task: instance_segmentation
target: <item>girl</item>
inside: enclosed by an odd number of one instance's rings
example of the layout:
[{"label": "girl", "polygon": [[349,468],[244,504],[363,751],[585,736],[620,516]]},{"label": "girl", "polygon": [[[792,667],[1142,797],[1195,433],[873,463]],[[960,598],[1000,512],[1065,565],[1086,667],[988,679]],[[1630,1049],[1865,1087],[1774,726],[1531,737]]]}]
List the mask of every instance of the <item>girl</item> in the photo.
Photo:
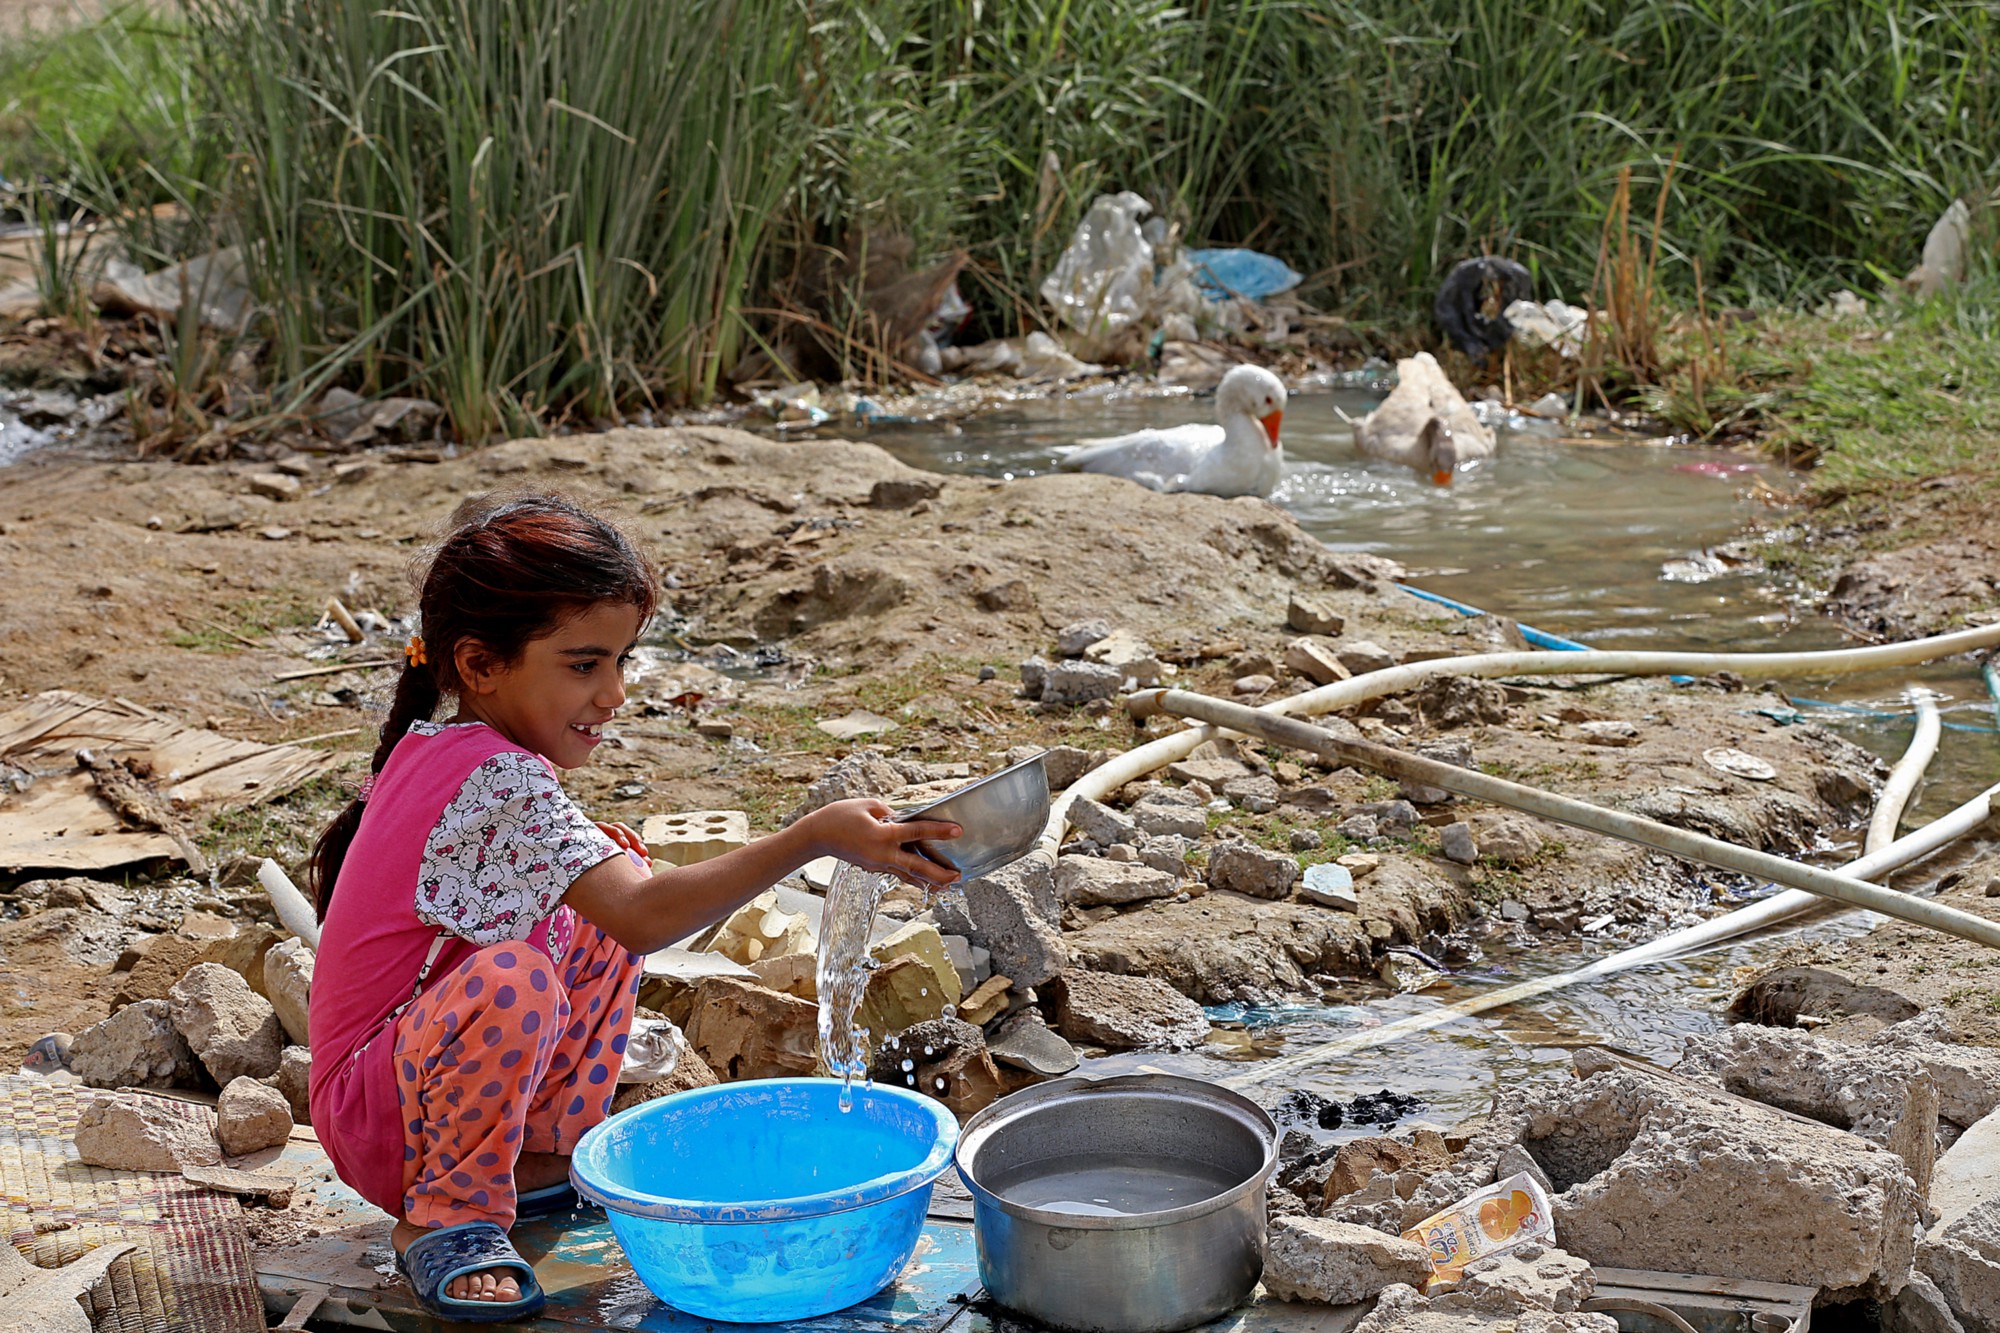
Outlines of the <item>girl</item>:
[{"label": "girl", "polygon": [[[655,571],[614,526],[557,496],[535,495],[463,511],[431,560],[420,590],[422,637],[412,639],[367,782],[316,844],[310,874],[323,929],[311,999],[313,1125],[343,1181],[399,1219],[392,1238],[401,1266],[427,1307],[446,1319],[492,1321],[525,1318],[542,1307],[543,1293],[506,1234],[515,1219],[574,1207],[566,1169],[578,1136],[607,1115],[632,1020],[642,956],[715,922],[812,858],[825,854],[935,888],[957,876],[909,846],[916,839],[957,837],[955,824],[894,822],[881,802],[854,799],[822,807],[772,837],[699,864],[649,874],[643,843],[625,826],[593,824],[565,796],[554,771],[584,765],[625,697],[621,670],[657,603]],[[449,722],[431,721],[444,697],[457,700]]]}]

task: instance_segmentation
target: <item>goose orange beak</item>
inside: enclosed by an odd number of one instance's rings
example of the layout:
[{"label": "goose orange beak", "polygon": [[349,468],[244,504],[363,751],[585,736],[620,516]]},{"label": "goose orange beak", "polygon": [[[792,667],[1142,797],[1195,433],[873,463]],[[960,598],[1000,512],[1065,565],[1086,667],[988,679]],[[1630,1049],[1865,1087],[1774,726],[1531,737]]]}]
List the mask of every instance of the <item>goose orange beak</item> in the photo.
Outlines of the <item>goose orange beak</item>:
[{"label": "goose orange beak", "polygon": [[1283,413],[1280,409],[1258,419],[1265,432],[1272,448],[1278,447],[1280,442],[1280,429]]},{"label": "goose orange beak", "polygon": [[1453,471],[1433,471],[1431,479],[1433,483],[1442,486],[1451,484],[1453,480]]}]

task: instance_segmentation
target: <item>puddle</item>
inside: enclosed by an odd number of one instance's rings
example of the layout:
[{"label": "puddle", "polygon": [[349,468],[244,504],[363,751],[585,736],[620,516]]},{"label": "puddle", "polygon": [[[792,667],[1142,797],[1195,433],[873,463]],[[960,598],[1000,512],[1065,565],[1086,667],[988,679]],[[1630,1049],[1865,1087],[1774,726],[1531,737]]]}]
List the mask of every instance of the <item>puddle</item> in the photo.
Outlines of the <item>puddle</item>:
[{"label": "puddle", "polygon": [[0,389],[0,466],[16,463],[33,453],[52,445],[81,439],[116,415],[122,404],[118,398],[108,395],[81,399],[60,391],[21,391]]},{"label": "puddle", "polygon": [[[1598,647],[1703,647],[1742,644],[1744,627],[1768,641],[1790,625],[1787,602],[1732,543],[1752,519],[1768,512],[1752,495],[1758,483],[1785,492],[1794,485],[1786,470],[1722,451],[1607,437],[1570,444],[1501,427],[1499,456],[1469,468],[1449,487],[1435,487],[1408,469],[1359,457],[1342,414],[1362,416],[1381,400],[1365,391],[1294,395],[1285,411],[1285,474],[1272,498],[1329,547],[1388,555],[1412,570],[1412,584]],[[936,471],[1011,478],[1053,471],[1059,445],[1146,427],[1213,420],[1208,398],[1109,397],[1028,402],[951,424],[885,425],[842,432],[880,445],[910,465]]]}]

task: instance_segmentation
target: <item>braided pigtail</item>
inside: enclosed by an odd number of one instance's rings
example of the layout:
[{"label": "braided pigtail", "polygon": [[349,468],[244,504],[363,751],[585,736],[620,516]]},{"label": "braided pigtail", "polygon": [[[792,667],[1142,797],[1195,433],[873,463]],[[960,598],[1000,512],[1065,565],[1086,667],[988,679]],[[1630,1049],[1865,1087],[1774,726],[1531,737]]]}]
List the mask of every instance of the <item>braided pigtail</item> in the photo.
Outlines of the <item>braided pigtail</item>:
[{"label": "braided pigtail", "polygon": [[[400,676],[387,718],[382,725],[380,739],[370,761],[370,784],[384,766],[390,754],[414,722],[431,719],[441,697],[434,668],[412,656]],[[364,809],[366,785],[362,796],[350,801],[316,841],[309,863],[309,885],[320,920],[326,916],[341,864],[359,826]]]}]

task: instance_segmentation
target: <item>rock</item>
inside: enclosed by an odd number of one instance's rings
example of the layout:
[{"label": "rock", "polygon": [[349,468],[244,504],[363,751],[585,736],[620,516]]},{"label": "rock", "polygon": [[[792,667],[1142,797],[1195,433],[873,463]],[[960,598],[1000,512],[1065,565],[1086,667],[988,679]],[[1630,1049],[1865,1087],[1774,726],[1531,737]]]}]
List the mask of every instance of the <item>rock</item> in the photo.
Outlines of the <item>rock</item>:
[{"label": "rock", "polygon": [[1341,1305],[1373,1298],[1393,1284],[1426,1283],[1432,1272],[1426,1249],[1421,1245],[1365,1227],[1308,1217],[1284,1217],[1271,1225],[1263,1281],[1269,1294],[1285,1300]]},{"label": "rock", "polygon": [[937,983],[936,974],[915,955],[904,955],[874,969],[869,975],[865,992],[855,1014],[855,1024],[867,1031],[878,1045],[884,1037],[912,1026],[941,1017],[947,1002]]},{"label": "rock", "polygon": [[1879,1333],[1966,1333],[1966,1327],[1953,1313],[1949,1304],[1935,1283],[1922,1271],[1911,1273],[1909,1282],[1895,1298],[1883,1305]]},{"label": "rock", "polygon": [[1117,906],[1172,896],[1180,890],[1178,876],[1143,865],[1087,856],[1063,856],[1058,861],[1055,874],[1056,891],[1062,902],[1074,907]]},{"label": "rock", "polygon": [[1070,825],[1082,836],[1102,846],[1138,842],[1139,829],[1133,819],[1094,800],[1086,797],[1077,799],[1071,806],[1068,816]]},{"label": "rock", "polygon": [[1631,722],[1618,719],[1588,721],[1576,725],[1579,738],[1587,744],[1611,747],[1622,747],[1636,744],[1639,739],[1638,727]]},{"label": "rock", "polygon": [[746,966],[760,960],[813,952],[816,946],[810,920],[802,913],[789,912],[779,908],[776,890],[767,890],[738,909],[713,930],[702,946]]},{"label": "rock", "polygon": [[1472,865],[1477,859],[1479,850],[1474,840],[1470,825],[1462,820],[1445,825],[1440,831],[1440,848],[1445,858],[1460,865]]},{"label": "rock", "polygon": [[1324,598],[1293,592],[1287,610],[1286,623],[1289,628],[1306,635],[1338,636],[1344,628],[1344,619]]},{"label": "rock", "polygon": [[311,1124],[309,1093],[311,1066],[311,1053],[309,1047],[294,1045],[285,1047],[282,1053],[278,1072],[265,1081],[269,1085],[285,1098],[294,1124]]},{"label": "rock", "polygon": [[294,1123],[286,1097],[276,1089],[252,1078],[238,1076],[224,1088],[218,1100],[216,1134],[226,1154],[239,1156],[283,1144],[288,1138]]},{"label": "rock", "polygon": [[1101,618],[1091,618],[1065,625],[1057,634],[1057,653],[1064,658],[1075,658],[1080,656],[1091,646],[1109,637],[1112,631],[1108,621]]},{"label": "rock", "polygon": [[116,1170],[179,1171],[183,1166],[220,1164],[221,1154],[214,1134],[215,1114],[201,1106],[142,1095],[122,1094],[93,1099],[81,1112],[73,1136],[79,1159],[87,1164]]},{"label": "rock", "polygon": [[173,1021],[211,1077],[224,1088],[239,1075],[259,1079],[277,1073],[284,1044],[284,1030],[270,1002],[252,992],[241,976],[218,963],[198,963],[172,990],[169,997]]},{"label": "rock", "polygon": [[1408,1285],[1397,1284],[1384,1290],[1372,1312],[1351,1328],[1350,1333],[1619,1333],[1620,1325],[1610,1314],[1582,1313],[1557,1314],[1538,1310],[1514,1310],[1494,1311],[1473,1309],[1472,1298],[1454,1291],[1429,1301]]},{"label": "rock", "polygon": [[1250,775],[1253,770],[1239,760],[1224,757],[1200,758],[1192,757],[1169,765],[1167,771],[1170,776],[1186,783],[1201,782],[1212,790],[1218,790],[1232,780]]},{"label": "rock", "polygon": [[1110,757],[1109,752],[1101,750],[1087,750],[1071,745],[1056,745],[1042,752],[1044,765],[1052,792],[1065,789]]},{"label": "rock", "polygon": [[906,509],[925,501],[937,499],[943,488],[939,481],[918,477],[878,479],[871,487],[868,502],[868,507],[883,509]]},{"label": "rock", "polygon": [[113,1010],[145,999],[166,999],[171,990],[200,959],[205,944],[176,935],[160,935],[152,938],[112,997]]},{"label": "rock", "polygon": [[1188,874],[1186,858],[1194,844],[1191,838],[1170,834],[1152,836],[1140,849],[1139,862],[1152,868],[1172,875],[1179,881]]},{"label": "rock", "polygon": [[1338,649],[1337,658],[1341,666],[1351,675],[1357,675],[1390,667],[1396,664],[1393,656],[1378,644],[1365,640],[1343,645]]},{"label": "rock", "polygon": [[1342,819],[1336,826],[1335,831],[1348,840],[1358,842],[1369,842],[1381,835],[1381,826],[1378,820],[1371,815],[1355,814]]},{"label": "rock", "polygon": [[[1434,741],[1418,745],[1415,752],[1421,757],[1469,769],[1474,767],[1472,752],[1469,746],[1460,741]],[[1452,799],[1453,794],[1449,789],[1418,782],[1399,781],[1399,793],[1406,800],[1417,805],[1435,805],[1444,803]]]},{"label": "rock", "polygon": [[1945,1214],[1922,1236],[1917,1255],[1917,1267],[1936,1287],[1953,1314],[1970,1333],[1988,1333],[2000,1318],[2000,1194],[1994,1194],[1956,1214]]},{"label": "rock", "polygon": [[1359,900],[1352,873],[1345,867],[1335,863],[1318,863],[1304,868],[1298,895],[1305,901],[1342,911],[1355,912],[1359,910]]},{"label": "rock", "polygon": [[1030,855],[989,875],[963,882],[962,907],[950,897],[939,901],[933,910],[941,927],[989,950],[994,971],[1012,978],[1016,987],[1035,987],[1052,978],[1070,965],[1070,952],[1056,926],[1060,909],[1055,889],[1053,868],[1043,856]]},{"label": "rock", "polygon": [[1110,666],[1142,687],[1157,685],[1162,678],[1163,669],[1156,650],[1149,644],[1126,631],[1119,630],[1087,647],[1082,654],[1088,660]]},{"label": "rock", "polygon": [[1134,865],[1140,861],[1138,848],[1130,844],[1115,844],[1106,848],[1102,854],[1106,860]]},{"label": "rock", "polygon": [[1473,817],[1472,834],[1481,855],[1508,866],[1516,866],[1533,860],[1543,850],[1544,840],[1531,821],[1524,817],[1502,812],[1490,812]]},{"label": "rock", "polygon": [[1117,914],[1067,937],[1077,964],[1099,971],[1151,976],[1206,1005],[1316,990],[1314,978],[1355,973],[1372,966],[1373,946],[1358,918],[1308,904],[1264,901],[1235,894],[1211,892],[1184,904],[1164,904],[1148,910]]},{"label": "rock", "polygon": [[1726,1015],[1733,1023],[1750,1023],[1778,1027],[1793,1027],[1801,1014],[1825,1018],[1861,1015],[1874,1020],[1884,1028],[1909,1020],[1921,1013],[1921,1006],[1902,994],[1883,987],[1865,984],[1836,969],[1806,966],[1779,967],[1760,974],[1733,998]]},{"label": "rock", "polygon": [[1972,1127],[2000,1107],[2000,1048],[1972,1044],[1946,1026],[1949,1021],[1942,1010],[1924,1012],[1907,1021],[1881,1029],[1868,1042],[1869,1048],[1892,1050],[1907,1054],[1925,1068],[1938,1088],[1940,1120],[1963,1129]]},{"label": "rock", "polygon": [[1324,846],[1324,837],[1318,830],[1309,828],[1295,828],[1290,831],[1288,842],[1292,852],[1305,852],[1317,850]]},{"label": "rock", "polygon": [[[1050,663],[1039,655],[1035,655],[1021,662],[1018,667],[1022,682],[1022,696],[1032,699],[1040,699],[1045,688],[1047,673]],[[1051,776],[1051,787],[1057,786]]]},{"label": "rock", "polygon": [[611,1104],[612,1113],[674,1093],[717,1084],[719,1080],[700,1055],[690,1048],[683,1047],[672,1072],[665,1077],[642,1083],[627,1083],[621,1085]]},{"label": "rock", "polygon": [[1318,685],[1327,685],[1349,678],[1349,672],[1339,659],[1337,646],[1325,640],[1307,637],[1293,640],[1286,645],[1281,662],[1287,671],[1307,679]]},{"label": "rock", "polygon": [[1223,785],[1222,794],[1232,804],[1250,813],[1266,813],[1276,808],[1279,800],[1279,789],[1275,778],[1265,774],[1254,774],[1227,782]]},{"label": "rock", "polygon": [[859,797],[885,798],[904,787],[912,779],[899,765],[884,756],[868,750],[859,750],[835,763],[818,779],[808,786],[802,804],[787,815],[784,821],[788,824],[805,814],[835,801]]},{"label": "rock", "polygon": [[817,1001],[816,954],[792,954],[758,961],[748,966],[748,971],[755,981],[769,989],[810,1001]]},{"label": "rock", "polygon": [[1501,1253],[1484,1256],[1465,1266],[1456,1294],[1470,1298],[1471,1308],[1499,1312],[1539,1309],[1557,1313],[1575,1313],[1592,1295],[1597,1284],[1590,1264],[1562,1250],[1530,1243]]},{"label": "rock", "polygon": [[15,954],[51,945],[74,964],[98,970],[125,957],[136,931],[119,916],[93,907],[65,905],[39,911],[15,920],[0,921],[0,953]]},{"label": "rock", "polygon": [[1194,839],[1204,837],[1208,829],[1206,812],[1198,806],[1143,801],[1131,807],[1128,813],[1131,822],[1141,832],[1150,837],[1176,836]]},{"label": "rock", "polygon": [[[1723,1275],[1825,1288],[1833,1299],[1888,1294],[1899,1288],[1911,1265],[1920,1199],[1900,1158],[1856,1136],[1617,1063],[1577,1082],[1535,1089],[1519,1139],[1561,1191],[1554,1200],[1554,1223],[1565,1248],[1596,1265]],[[1592,1064],[1589,1051],[1577,1053],[1579,1072]]]},{"label": "rock", "polygon": [[1178,1050],[1196,1048],[1206,1040],[1211,1027],[1202,1007],[1159,980],[1071,968],[1053,983],[1056,1030],[1067,1040],[1118,1050],[1153,1047]]},{"label": "rock", "polygon": [[151,999],[129,1004],[77,1035],[71,1044],[69,1069],[87,1085],[104,1088],[131,1087],[162,1089],[195,1084],[201,1071],[192,1048],[174,1025],[169,1000]]},{"label": "rock", "polygon": [[1398,833],[1408,833],[1422,821],[1421,816],[1412,803],[1406,800],[1399,799],[1390,801],[1363,803],[1353,808],[1353,813],[1374,818],[1382,830]]},{"label": "rock", "polygon": [[281,941],[282,936],[276,929],[261,923],[250,923],[232,931],[229,935],[210,941],[203,949],[197,961],[220,963],[241,975],[254,992],[266,995],[264,960],[266,953]]},{"label": "rock", "polygon": [[275,472],[252,473],[246,480],[251,493],[278,501],[290,501],[302,494],[303,488],[298,478]]},{"label": "rock", "polygon": [[991,612],[1025,609],[1033,604],[1032,590],[1026,581],[1016,578],[982,586],[974,593],[975,600],[982,609]]},{"label": "rock", "polygon": [[1298,860],[1293,856],[1243,844],[1224,844],[1215,848],[1209,859],[1206,878],[1211,888],[1233,891],[1255,897],[1274,900],[1286,897],[1299,873]]},{"label": "rock", "polygon": [[293,938],[275,945],[263,955],[262,993],[269,999],[290,1041],[301,1046],[309,1046],[309,1003],[315,956],[312,948],[301,939]]},{"label": "rock", "polygon": [[1528,1176],[1549,1196],[1558,1192],[1547,1174],[1527,1149],[1516,1142],[1501,1150],[1494,1173],[1496,1179],[1505,1179],[1524,1174]]},{"label": "rock", "polygon": [[933,988],[944,997],[944,1003],[956,1004],[963,993],[960,975],[945,940],[935,925],[925,922],[908,922],[869,948],[870,956],[883,964],[904,956],[915,957],[925,965],[934,980]]},{"label": "rock", "polygon": [[818,1064],[817,1005],[734,977],[705,978],[696,989],[685,1034],[692,1049],[722,1081],[731,1082],[748,1079],[810,1075]]},{"label": "rock", "polygon": [[1012,987],[1011,979],[995,974],[979,983],[965,998],[959,1007],[959,1017],[964,1021],[980,1027],[1000,1016],[1007,1007]]},{"label": "rock", "polygon": [[1504,723],[1508,714],[1508,695],[1505,687],[1493,682],[1452,675],[1432,676],[1408,696],[1408,702],[1422,721],[1436,730],[1447,730],[1470,725]]},{"label": "rock", "polygon": [[960,1020],[939,1018],[886,1038],[877,1048],[868,1071],[872,1079],[890,1086],[912,1088],[939,1100],[962,1118],[974,1113],[1004,1094],[1004,1082],[979,1028]]},{"label": "rock", "polygon": [[1040,698],[1044,703],[1056,705],[1072,705],[1114,697],[1122,687],[1124,677],[1116,668],[1102,664],[1080,661],[1065,661],[1052,664],[1047,670]]},{"label": "rock", "polygon": [[2000,1197],[2000,1111],[1996,1111],[1977,1122],[1963,1133],[1937,1160],[1930,1179],[1928,1199],[1932,1211],[1939,1216],[1962,1214],[1987,1198]]},{"label": "rock", "polygon": [[993,1060],[1044,1077],[1057,1077],[1074,1071],[1081,1064],[1076,1053],[1061,1036],[1047,1028],[1036,1011],[1031,1008],[1022,1011],[1004,1022],[996,1035],[988,1044]]},{"label": "rock", "polygon": [[1257,673],[1236,678],[1232,684],[1232,692],[1238,695],[1251,696],[1264,694],[1275,688],[1277,684],[1276,678],[1267,674]]},{"label": "rock", "polygon": [[1929,1193],[1936,1154],[1939,1099],[1934,1081],[1919,1063],[1908,1055],[1817,1038],[1801,1030],[1741,1025],[1720,1032],[1688,1039],[1678,1073],[1736,1094],[1849,1131],[1901,1156],[1920,1195]]}]

